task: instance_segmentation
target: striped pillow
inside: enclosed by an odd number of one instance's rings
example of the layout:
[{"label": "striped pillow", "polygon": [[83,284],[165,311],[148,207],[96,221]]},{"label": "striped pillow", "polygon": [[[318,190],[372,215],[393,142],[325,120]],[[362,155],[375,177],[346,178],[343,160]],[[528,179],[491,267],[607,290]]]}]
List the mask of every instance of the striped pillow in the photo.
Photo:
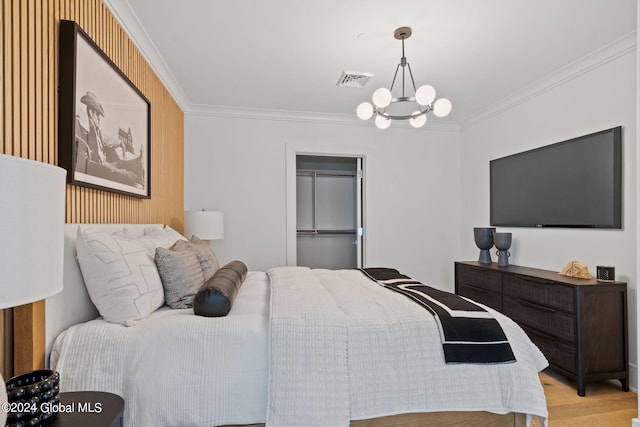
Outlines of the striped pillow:
[{"label": "striped pillow", "polygon": [[201,268],[203,272],[205,281],[210,279],[220,267],[219,262],[215,254],[211,248],[208,241],[202,240],[193,235],[191,241],[181,240],[177,241],[174,246],[176,250],[189,250],[196,255],[200,263]]},{"label": "striped pillow", "polygon": [[200,287],[206,281],[200,263],[197,256],[190,248],[180,244],[181,240],[168,249],[157,247],[155,255],[155,262],[163,285],[165,301],[172,308],[177,309],[188,308],[192,307],[193,299]]}]

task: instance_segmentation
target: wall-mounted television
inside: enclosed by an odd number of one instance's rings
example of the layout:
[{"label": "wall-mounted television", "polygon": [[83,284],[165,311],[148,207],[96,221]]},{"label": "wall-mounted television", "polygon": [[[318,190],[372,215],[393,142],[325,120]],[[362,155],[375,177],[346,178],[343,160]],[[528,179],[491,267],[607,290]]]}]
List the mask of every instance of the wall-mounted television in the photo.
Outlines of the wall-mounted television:
[{"label": "wall-mounted television", "polygon": [[490,222],[492,226],[532,227],[591,228],[622,229],[622,157],[621,126],[609,129],[490,161]]}]

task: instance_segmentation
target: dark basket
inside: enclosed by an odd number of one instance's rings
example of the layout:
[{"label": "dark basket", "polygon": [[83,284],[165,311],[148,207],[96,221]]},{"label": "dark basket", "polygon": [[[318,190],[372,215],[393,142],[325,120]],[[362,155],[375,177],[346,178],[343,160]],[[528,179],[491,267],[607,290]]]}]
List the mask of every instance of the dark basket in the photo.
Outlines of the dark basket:
[{"label": "dark basket", "polygon": [[7,415],[7,427],[44,426],[54,419],[56,414],[55,410],[60,401],[59,392],[59,373],[51,370],[39,370],[26,373],[9,379],[6,383],[7,400],[16,411],[10,411]]}]

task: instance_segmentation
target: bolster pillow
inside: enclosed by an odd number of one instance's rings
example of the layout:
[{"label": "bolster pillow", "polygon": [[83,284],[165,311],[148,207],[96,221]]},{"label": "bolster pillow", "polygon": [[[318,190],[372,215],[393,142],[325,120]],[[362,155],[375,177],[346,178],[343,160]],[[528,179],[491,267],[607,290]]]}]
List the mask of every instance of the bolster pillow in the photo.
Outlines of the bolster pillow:
[{"label": "bolster pillow", "polygon": [[193,300],[193,308],[196,315],[211,317],[219,317],[227,315],[231,309],[237,293],[247,274],[247,267],[243,262],[235,260],[218,269],[213,276],[202,285],[196,294]]}]

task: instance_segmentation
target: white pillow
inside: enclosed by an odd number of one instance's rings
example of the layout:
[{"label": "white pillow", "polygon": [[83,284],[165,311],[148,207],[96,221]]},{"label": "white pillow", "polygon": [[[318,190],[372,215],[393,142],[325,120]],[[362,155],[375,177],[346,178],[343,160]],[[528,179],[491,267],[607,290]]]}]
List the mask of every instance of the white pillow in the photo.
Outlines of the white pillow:
[{"label": "white pillow", "polygon": [[90,298],[102,316],[107,321],[128,326],[135,324],[164,304],[164,293],[161,280],[152,255],[150,255],[148,247],[137,238],[132,238],[125,232],[110,233],[83,231],[79,226],[77,237],[77,257]]},{"label": "white pillow", "polygon": [[152,259],[154,259],[157,247],[161,247],[167,249],[174,245],[179,240],[186,240],[186,238],[169,226],[164,226],[162,229],[154,226],[150,226],[145,231],[143,236],[137,238],[147,249]]}]

